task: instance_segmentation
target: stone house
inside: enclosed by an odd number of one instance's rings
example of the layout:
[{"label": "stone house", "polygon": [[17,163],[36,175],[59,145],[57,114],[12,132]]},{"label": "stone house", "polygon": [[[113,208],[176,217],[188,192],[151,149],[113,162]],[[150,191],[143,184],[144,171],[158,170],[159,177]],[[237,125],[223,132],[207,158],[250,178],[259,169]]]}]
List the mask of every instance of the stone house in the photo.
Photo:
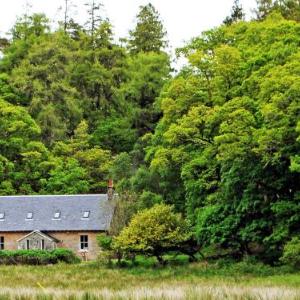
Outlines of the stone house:
[{"label": "stone house", "polygon": [[58,248],[67,248],[72,250],[79,256],[85,259],[96,259],[100,249],[97,244],[97,235],[108,231],[112,219],[114,207],[110,192],[109,194],[87,195],[60,195],[16,196],[0,196],[0,250],[33,249],[41,249],[48,250]]}]

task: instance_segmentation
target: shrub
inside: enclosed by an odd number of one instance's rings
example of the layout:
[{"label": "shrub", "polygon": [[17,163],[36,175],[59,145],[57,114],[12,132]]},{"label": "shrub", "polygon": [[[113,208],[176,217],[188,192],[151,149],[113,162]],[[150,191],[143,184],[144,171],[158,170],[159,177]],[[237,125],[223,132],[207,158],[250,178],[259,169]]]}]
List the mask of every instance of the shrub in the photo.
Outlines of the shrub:
[{"label": "shrub", "polygon": [[164,263],[162,255],[174,247],[179,245],[189,240],[191,236],[188,230],[187,224],[180,214],[173,213],[173,207],[163,204],[157,204],[151,208],[142,211],[136,214],[131,221],[128,227],[124,228],[121,232],[119,236],[114,239],[113,245],[114,249],[130,257],[131,256],[137,254],[142,254],[156,257],[160,263]]},{"label": "shrub", "polygon": [[102,234],[97,236],[97,240],[98,244],[102,250],[111,250],[112,241],[112,237],[104,234]]},{"label": "shrub", "polygon": [[55,264],[60,262],[64,262],[69,264],[79,262],[80,260],[71,250],[63,249],[56,249],[51,251],[41,250],[17,250],[13,251],[5,250],[0,251],[0,264],[5,265],[20,265],[18,264],[27,265],[38,265]]},{"label": "shrub", "polygon": [[60,248],[58,248],[52,251],[53,256],[54,255],[58,262],[64,262],[68,264],[78,263],[81,262],[81,259],[77,257],[73,251],[66,249]]},{"label": "shrub", "polygon": [[113,252],[111,248],[112,242],[112,237],[108,236],[104,234],[100,234],[102,235],[97,236],[97,240],[98,244],[101,249],[101,250],[98,256],[98,262],[102,264],[106,264],[110,265],[112,264]]},{"label": "shrub", "polygon": [[296,268],[300,268],[300,240],[298,237],[294,237],[291,241],[286,244],[284,248],[283,255],[280,260],[284,263],[291,266]]}]

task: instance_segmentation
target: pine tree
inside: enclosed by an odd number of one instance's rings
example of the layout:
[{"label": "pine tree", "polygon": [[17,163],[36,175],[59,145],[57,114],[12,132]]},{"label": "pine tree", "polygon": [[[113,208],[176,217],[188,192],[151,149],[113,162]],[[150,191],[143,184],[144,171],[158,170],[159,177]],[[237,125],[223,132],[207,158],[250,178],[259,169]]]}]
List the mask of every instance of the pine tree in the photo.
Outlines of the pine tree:
[{"label": "pine tree", "polygon": [[31,36],[39,37],[47,33],[49,33],[50,29],[50,24],[49,20],[46,16],[45,14],[35,13],[29,16],[25,14],[19,18],[14,26],[11,31],[12,39],[15,40],[26,40]]},{"label": "pine tree", "polygon": [[271,0],[256,0],[257,6],[257,7],[254,11],[258,20],[262,20],[263,19],[272,11],[273,7],[273,1]]},{"label": "pine tree", "polygon": [[64,8],[64,32],[68,31],[67,30],[68,17],[69,5],[70,0],[64,0],[65,7]]},{"label": "pine tree", "polygon": [[71,26],[69,25],[74,23],[74,21],[70,16],[72,9],[76,7],[74,3],[70,0],[62,0],[64,1],[63,14],[63,27],[65,34]]},{"label": "pine tree", "polygon": [[72,16],[77,13],[76,12],[76,7],[77,7],[72,0],[63,0],[64,4],[60,9],[63,13],[63,18],[59,23],[65,33],[69,35],[72,39],[77,40],[79,40],[80,36],[80,32],[84,31],[83,30],[83,27],[77,22],[76,22]]},{"label": "pine tree", "polygon": [[300,0],[274,0],[276,1],[268,0],[257,0],[257,9],[255,10],[254,11],[258,20],[262,20],[266,18],[272,11],[276,11],[282,14],[282,16],[286,18],[287,19],[294,20],[298,22],[300,21]]},{"label": "pine tree", "polygon": [[275,4],[279,9],[282,15],[287,19],[296,20],[294,21],[300,22],[300,0],[279,0],[275,1]]},{"label": "pine tree", "polygon": [[91,0],[85,4],[88,8],[87,13],[88,11],[89,18],[86,24],[88,26],[88,30],[91,36],[92,42],[94,45],[94,36],[96,31],[102,20],[102,18],[100,14],[101,8],[103,5],[97,0]]},{"label": "pine tree", "polygon": [[231,24],[239,21],[244,20],[245,16],[242,5],[241,5],[239,0],[234,0],[234,3],[231,11],[231,15],[226,17],[223,23],[227,25],[231,25]]},{"label": "pine tree", "polygon": [[1,51],[7,47],[8,47],[10,43],[8,39],[4,37],[0,37],[0,51]]},{"label": "pine tree", "polygon": [[137,21],[136,28],[130,31],[129,46],[131,53],[135,54],[141,52],[159,52],[163,50],[167,45],[166,36],[166,32],[160,19],[159,14],[153,5],[149,3],[148,5],[140,7],[140,11],[137,16]]}]

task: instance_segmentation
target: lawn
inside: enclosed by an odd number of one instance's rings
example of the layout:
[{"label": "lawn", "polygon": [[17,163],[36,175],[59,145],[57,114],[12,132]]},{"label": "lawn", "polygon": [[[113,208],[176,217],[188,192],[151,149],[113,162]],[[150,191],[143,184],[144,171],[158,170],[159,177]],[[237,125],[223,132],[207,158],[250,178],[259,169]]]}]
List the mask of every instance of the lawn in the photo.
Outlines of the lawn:
[{"label": "lawn", "polygon": [[75,265],[68,265],[62,264],[50,266],[0,266],[0,299],[84,299],[221,299],[300,299],[300,273],[292,272],[285,268],[273,268],[261,265],[254,265],[243,263],[228,265],[198,263],[177,265],[162,267],[155,267],[148,265],[123,268],[107,268],[95,263],[84,263]]}]

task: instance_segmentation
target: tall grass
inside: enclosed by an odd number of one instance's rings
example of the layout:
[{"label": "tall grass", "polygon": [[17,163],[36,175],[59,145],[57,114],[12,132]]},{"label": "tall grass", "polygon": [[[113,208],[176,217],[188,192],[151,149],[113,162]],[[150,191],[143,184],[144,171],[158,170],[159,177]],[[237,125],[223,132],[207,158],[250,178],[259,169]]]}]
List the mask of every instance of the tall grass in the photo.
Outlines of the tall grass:
[{"label": "tall grass", "polygon": [[238,264],[221,266],[217,264],[208,265],[199,263],[170,266],[162,268],[147,265],[128,268],[114,268],[110,269],[94,263],[84,263],[79,265],[69,265],[61,264],[53,266],[0,266],[0,299],[13,300],[25,300],[34,299],[41,300],[64,299],[73,300],[88,299],[148,299],[195,299],[200,300],[215,299],[278,300],[285,299],[300,300],[300,273],[292,273],[285,269],[268,267],[263,265],[251,265],[242,263]]},{"label": "tall grass", "polygon": [[132,289],[116,290],[106,289],[86,291],[63,290],[51,289],[45,289],[43,292],[38,289],[32,289],[22,288],[12,289],[3,288],[0,292],[0,299],[11,300],[32,300],[30,299],[45,300],[59,299],[66,300],[79,300],[84,299],[88,300],[117,299],[141,299],[154,300],[158,299],[175,300],[187,299],[194,300],[226,299],[245,300],[300,300],[300,291],[295,289],[285,289],[273,287],[261,287],[257,288],[251,287],[230,286],[222,285],[224,286],[189,285],[175,286],[163,285],[159,287],[141,287]]}]

